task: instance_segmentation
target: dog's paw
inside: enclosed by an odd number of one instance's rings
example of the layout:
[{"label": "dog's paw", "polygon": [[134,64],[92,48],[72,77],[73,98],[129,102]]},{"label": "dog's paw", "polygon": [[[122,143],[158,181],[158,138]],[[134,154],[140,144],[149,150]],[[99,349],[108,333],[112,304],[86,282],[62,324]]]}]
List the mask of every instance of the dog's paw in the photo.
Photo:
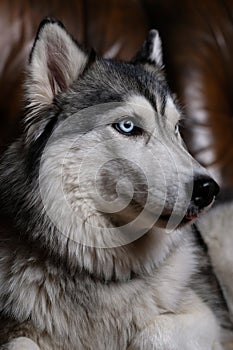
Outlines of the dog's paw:
[{"label": "dog's paw", "polygon": [[40,350],[40,349],[37,344],[30,339],[25,337],[20,337],[14,339],[7,344],[0,348],[2,350]]}]

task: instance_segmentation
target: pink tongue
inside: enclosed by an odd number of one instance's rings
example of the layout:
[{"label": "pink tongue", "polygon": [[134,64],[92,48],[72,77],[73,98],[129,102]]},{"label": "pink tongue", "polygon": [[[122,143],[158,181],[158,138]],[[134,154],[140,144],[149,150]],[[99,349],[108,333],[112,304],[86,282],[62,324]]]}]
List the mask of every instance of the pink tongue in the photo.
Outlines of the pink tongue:
[{"label": "pink tongue", "polygon": [[198,215],[196,214],[186,214],[185,218],[189,220],[193,220],[193,219],[197,218]]}]

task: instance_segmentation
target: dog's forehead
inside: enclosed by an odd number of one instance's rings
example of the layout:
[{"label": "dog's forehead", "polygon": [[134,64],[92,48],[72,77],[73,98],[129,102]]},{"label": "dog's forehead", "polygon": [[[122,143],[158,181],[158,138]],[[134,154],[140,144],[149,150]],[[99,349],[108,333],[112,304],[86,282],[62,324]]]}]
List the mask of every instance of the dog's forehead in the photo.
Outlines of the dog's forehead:
[{"label": "dog's forehead", "polygon": [[104,60],[99,59],[86,71],[82,78],[77,80],[75,83],[75,92],[77,92],[76,96],[80,101],[81,97],[83,101],[101,103],[110,102],[114,100],[117,101],[123,101],[126,95],[134,94],[146,96],[151,103],[156,109],[156,100],[159,96],[161,100],[167,96],[168,90],[166,82],[159,71],[149,72],[139,65],[136,65],[119,61]]},{"label": "dog's forehead", "polygon": [[120,84],[128,90],[132,90],[143,93],[148,95],[157,93],[160,94],[163,90],[166,94],[168,89],[166,81],[161,73],[161,70],[155,68],[155,69],[150,71],[142,65],[137,65],[121,61],[108,61],[104,60],[100,62],[100,66],[99,64],[100,71],[103,75],[103,78],[111,79],[111,81],[115,88]]},{"label": "dog's forehead", "polygon": [[104,60],[100,59],[90,67],[80,80],[79,78],[73,87],[71,94],[68,93],[65,98],[66,100],[63,106],[63,110],[71,114],[84,109],[105,104],[118,103],[121,105],[131,105],[132,112],[138,116],[147,116],[142,119],[154,120],[156,115],[163,116],[164,121],[166,119],[177,121],[179,118],[179,113],[169,91],[167,84],[161,71],[154,70],[154,72],[148,71],[141,66],[136,65],[119,61]]},{"label": "dog's forehead", "polygon": [[[124,86],[125,90],[124,100],[134,107],[137,114],[141,114],[150,116],[155,115],[155,113],[163,116],[171,122],[176,123],[180,117],[180,112],[169,90],[166,80],[160,70],[149,71],[144,69],[143,66],[136,66],[119,62],[116,66],[115,61],[111,69],[118,73],[116,74],[119,85]],[[117,84],[114,78],[115,74],[114,73],[111,82],[114,88],[117,89]]]}]

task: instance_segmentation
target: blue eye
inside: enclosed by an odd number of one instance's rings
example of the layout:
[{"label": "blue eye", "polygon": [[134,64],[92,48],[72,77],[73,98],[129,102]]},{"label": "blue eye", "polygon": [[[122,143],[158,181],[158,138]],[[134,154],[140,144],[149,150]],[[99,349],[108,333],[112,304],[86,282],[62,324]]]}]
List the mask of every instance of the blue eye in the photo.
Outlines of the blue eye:
[{"label": "blue eye", "polygon": [[114,123],[112,126],[119,132],[123,134],[128,136],[132,136],[141,135],[142,133],[142,129],[136,126],[135,125],[133,121],[129,119],[126,119],[118,123]]},{"label": "blue eye", "polygon": [[123,121],[119,123],[118,122],[118,126],[121,131],[125,133],[131,133],[133,131],[134,127],[134,123],[132,121],[128,120],[124,121]]}]

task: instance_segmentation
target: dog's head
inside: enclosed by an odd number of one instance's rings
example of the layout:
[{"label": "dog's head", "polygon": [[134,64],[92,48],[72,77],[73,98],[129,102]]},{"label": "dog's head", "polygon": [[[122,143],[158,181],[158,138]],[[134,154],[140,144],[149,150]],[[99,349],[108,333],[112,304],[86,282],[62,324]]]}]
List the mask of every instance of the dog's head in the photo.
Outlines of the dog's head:
[{"label": "dog's head", "polygon": [[136,240],[153,227],[166,228],[172,230],[196,217],[200,212],[211,204],[218,191],[218,186],[208,175],[206,171],[193,159],[184,147],[179,131],[180,110],[166,83],[163,70],[161,42],[157,31],[151,30],[142,48],[129,63],[99,58],[92,52],[86,53],[66,31],[61,23],[47,18],[40,26],[30,57],[29,72],[26,87],[27,91],[28,111],[26,119],[25,144],[34,163],[38,159],[40,192],[46,213],[62,233],[71,238],[87,245],[104,247],[115,246]]}]

